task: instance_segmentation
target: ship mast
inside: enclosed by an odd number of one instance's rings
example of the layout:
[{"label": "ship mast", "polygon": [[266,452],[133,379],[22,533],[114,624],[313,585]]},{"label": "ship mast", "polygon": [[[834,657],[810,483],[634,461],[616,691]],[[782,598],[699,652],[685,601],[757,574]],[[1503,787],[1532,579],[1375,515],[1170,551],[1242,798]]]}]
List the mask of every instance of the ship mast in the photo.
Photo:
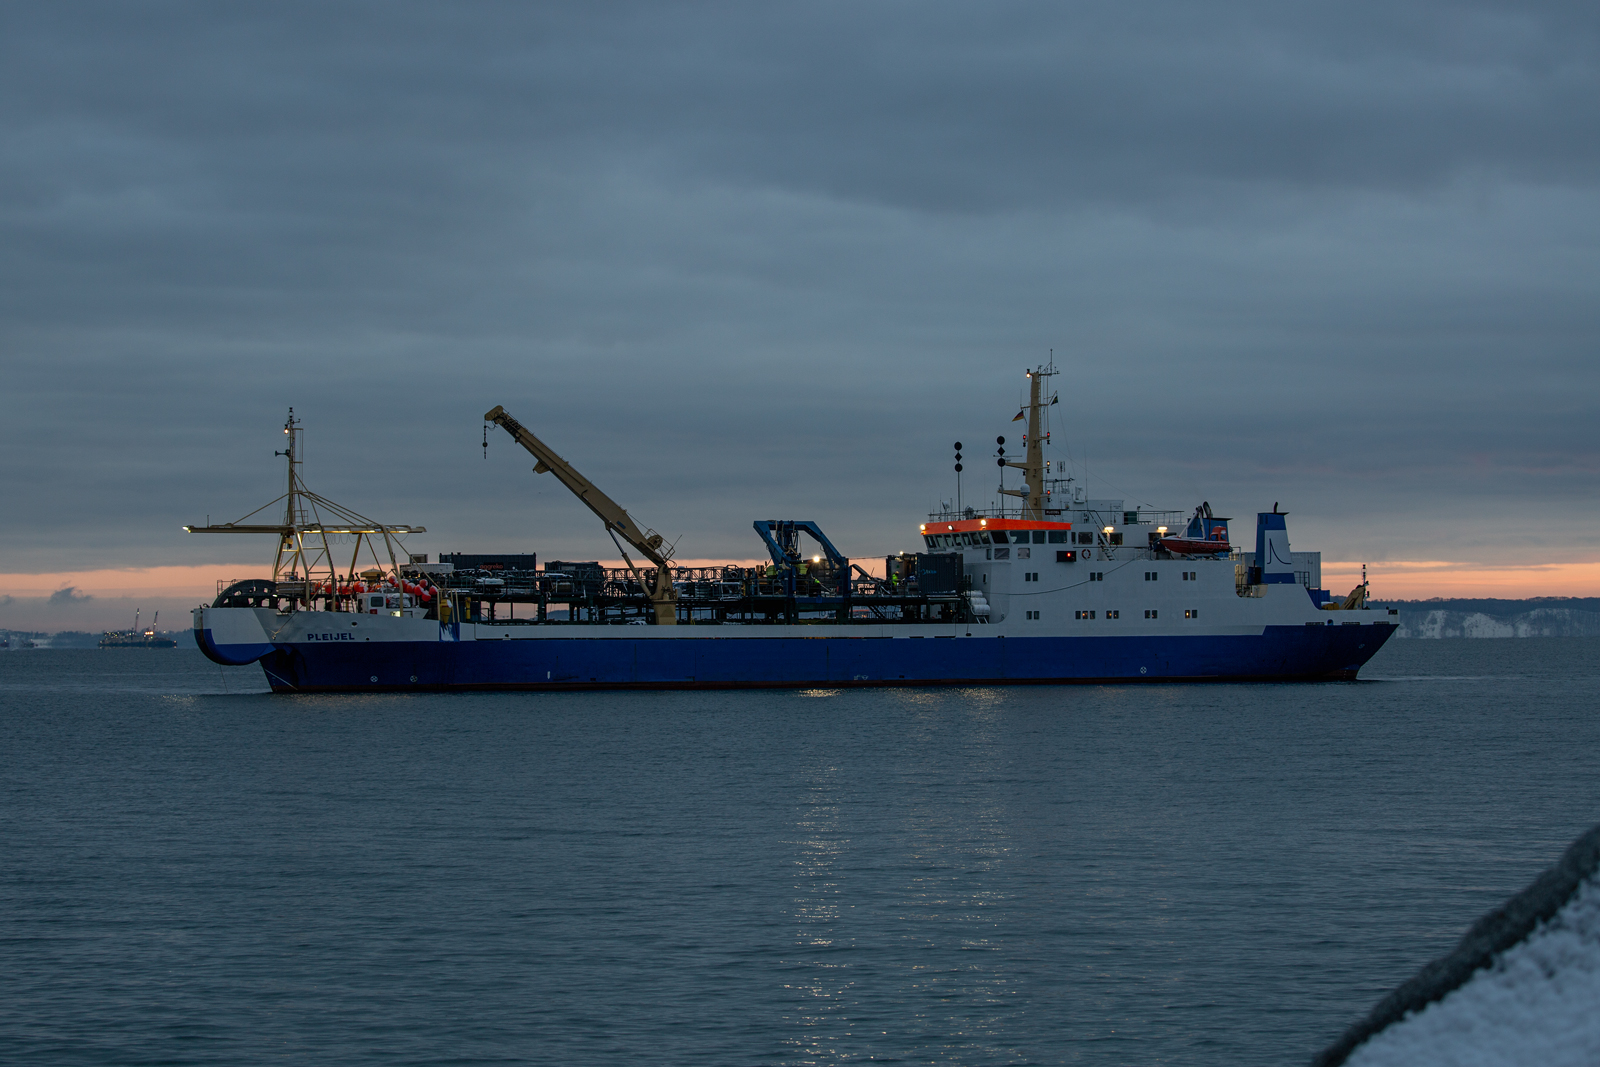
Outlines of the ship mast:
[{"label": "ship mast", "polygon": [[[323,595],[333,610],[342,610],[345,594],[339,592],[340,583],[355,583],[364,544],[380,572],[385,568],[379,553],[380,543],[394,579],[398,581],[404,561],[396,556],[404,534],[427,532],[423,526],[377,523],[308,489],[301,478],[301,424],[290,407],[283,431],[288,438],[286,450],[273,453],[288,458],[286,493],[233,523],[184,526],[185,532],[276,534],[279,540],[271,577],[279,596],[291,601],[308,603]],[[330,536],[351,536],[355,542],[345,574],[331,551]],[[249,523],[249,519],[283,501],[285,507],[282,524]]]},{"label": "ship mast", "polygon": [[1005,460],[1003,465],[1022,469],[1027,487],[1021,490],[999,489],[1000,494],[1022,498],[1021,518],[1040,520],[1044,519],[1045,503],[1044,449],[1045,439],[1041,430],[1042,408],[1055,403],[1055,397],[1043,398],[1043,380],[1057,373],[1052,359],[1050,363],[1027,372],[1030,384],[1029,402],[1024,410],[1028,418],[1024,458],[1022,462]]},{"label": "ship mast", "polygon": [[[273,569],[273,582],[279,582],[286,555],[289,556],[290,576],[304,575],[309,581],[310,567],[307,562],[304,535],[307,525],[305,521],[304,508],[299,498],[303,487],[297,468],[302,461],[299,448],[302,425],[290,406],[283,432],[289,438],[285,450],[273,455],[287,457],[287,480],[285,520]],[[318,529],[322,542],[323,556],[330,561],[332,557],[325,532]],[[330,562],[329,571],[334,570]]]}]

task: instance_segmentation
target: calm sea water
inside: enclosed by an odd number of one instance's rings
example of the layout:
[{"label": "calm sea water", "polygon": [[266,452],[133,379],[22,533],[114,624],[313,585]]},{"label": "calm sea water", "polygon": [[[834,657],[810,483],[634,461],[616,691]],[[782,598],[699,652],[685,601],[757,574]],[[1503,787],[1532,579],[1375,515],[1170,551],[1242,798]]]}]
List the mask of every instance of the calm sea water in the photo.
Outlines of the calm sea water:
[{"label": "calm sea water", "polygon": [[34,651],[0,656],[0,1059],[21,1064],[775,1064],[886,1063],[1300,1064],[1424,961],[1449,948],[1471,920],[1521,887],[1600,815],[1600,639],[1391,642],[1358,683],[795,692],[271,697],[256,668],[222,671],[191,650]]}]

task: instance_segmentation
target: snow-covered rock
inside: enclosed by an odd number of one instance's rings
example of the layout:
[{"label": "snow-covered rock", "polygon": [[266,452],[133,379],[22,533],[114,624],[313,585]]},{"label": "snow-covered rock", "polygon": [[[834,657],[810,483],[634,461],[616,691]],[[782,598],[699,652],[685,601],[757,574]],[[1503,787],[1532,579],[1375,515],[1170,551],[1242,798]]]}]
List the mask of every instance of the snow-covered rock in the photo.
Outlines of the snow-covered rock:
[{"label": "snow-covered rock", "polygon": [[1350,1054],[1347,1067],[1523,1067],[1592,1067],[1600,1062],[1600,883],[1592,876],[1554,918],[1443,998],[1379,1032]]},{"label": "snow-covered rock", "polygon": [[1454,951],[1424,966],[1313,1060],[1314,1067],[1571,1067],[1600,1064],[1600,825],[1578,838],[1557,862],[1528,887],[1474,924]]}]

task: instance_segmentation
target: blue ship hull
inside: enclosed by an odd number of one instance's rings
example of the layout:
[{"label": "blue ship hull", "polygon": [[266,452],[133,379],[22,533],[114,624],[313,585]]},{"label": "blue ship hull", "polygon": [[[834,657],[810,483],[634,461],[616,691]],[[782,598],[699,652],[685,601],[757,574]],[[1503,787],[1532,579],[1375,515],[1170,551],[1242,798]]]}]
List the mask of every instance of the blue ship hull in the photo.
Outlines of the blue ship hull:
[{"label": "blue ship hull", "polygon": [[698,637],[662,641],[622,637],[460,642],[388,641],[379,643],[278,645],[260,661],[275,692],[471,690],[701,689],[884,686],[1115,683],[1146,681],[1252,680],[1273,681],[1350,679],[1396,630],[1393,623],[1374,622],[1356,626],[1267,626],[1258,635],[929,637],[920,639],[869,637]]}]

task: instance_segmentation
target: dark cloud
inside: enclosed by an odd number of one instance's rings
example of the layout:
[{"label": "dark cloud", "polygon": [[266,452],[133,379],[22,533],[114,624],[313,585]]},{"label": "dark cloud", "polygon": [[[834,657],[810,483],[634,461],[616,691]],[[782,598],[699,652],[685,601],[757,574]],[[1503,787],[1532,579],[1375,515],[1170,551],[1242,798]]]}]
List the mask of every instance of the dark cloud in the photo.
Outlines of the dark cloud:
[{"label": "dark cloud", "polygon": [[181,523],[241,515],[277,493],[276,428],[291,403],[308,419],[312,483],[365,512],[430,526],[430,548],[527,547],[566,557],[605,553],[585,514],[501,441],[479,459],[477,416],[502,402],[637,513],[699,555],[750,554],[749,518],[785,513],[817,517],[860,552],[900,549],[919,512],[946,495],[945,446],[1005,429],[1024,367],[1055,348],[1064,371],[1057,435],[1104,485],[1180,507],[1203,495],[1243,513],[1287,495],[1330,551],[1411,554],[1493,542],[1484,514],[1538,508],[1525,542],[1569,540],[1600,473],[1592,433],[1600,253],[1600,14],[1590,5],[825,5],[288,4],[249,8],[194,4],[41,4],[8,12],[0,43],[0,348],[5,354],[8,498],[30,504],[1,518],[15,567],[54,569],[241,557],[239,547],[177,534]]},{"label": "dark cloud", "polygon": [[93,599],[92,595],[79,592],[75,586],[67,586],[53,592],[46,598],[48,605],[52,607],[57,607],[84,603]]}]

